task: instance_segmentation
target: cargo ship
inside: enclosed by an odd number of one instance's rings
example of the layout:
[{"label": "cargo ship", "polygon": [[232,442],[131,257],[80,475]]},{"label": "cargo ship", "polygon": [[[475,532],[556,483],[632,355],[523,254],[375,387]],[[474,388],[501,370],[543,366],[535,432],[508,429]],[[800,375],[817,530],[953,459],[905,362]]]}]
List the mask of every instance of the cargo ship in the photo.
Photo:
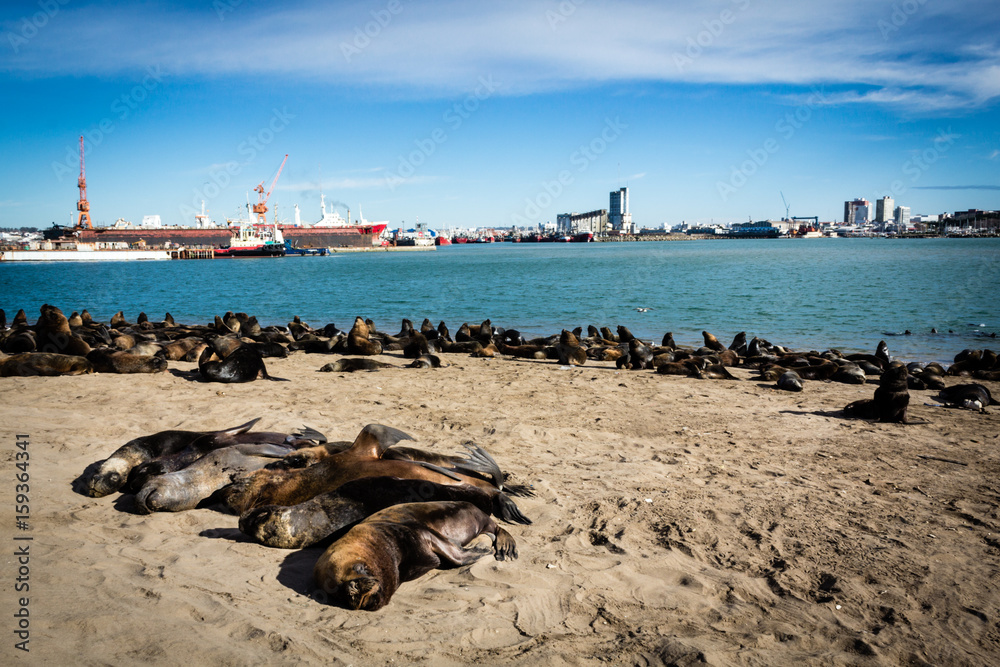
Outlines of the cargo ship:
[{"label": "cargo ship", "polygon": [[[108,228],[92,226],[86,194],[86,183],[84,163],[84,141],[80,136],[80,175],[78,181],[80,195],[78,203],[79,218],[75,226],[54,225],[43,233],[45,239],[52,241],[62,240],[88,244],[126,243],[130,248],[179,246],[213,248],[228,245],[233,235],[232,226],[215,225],[205,213],[204,202],[201,213],[195,215],[195,227],[160,226],[158,216],[149,216],[139,228],[121,219]],[[366,224],[362,216],[359,224],[352,224],[335,213],[326,214],[325,197],[321,197],[321,220],[313,224],[300,224],[297,204],[294,224],[276,223],[284,238],[298,248],[366,248],[383,244],[382,234],[388,226],[388,222]],[[266,223],[267,201],[287,160],[287,154],[265,195],[262,181],[254,190],[260,195],[258,203],[252,206],[253,216],[261,225]]]}]

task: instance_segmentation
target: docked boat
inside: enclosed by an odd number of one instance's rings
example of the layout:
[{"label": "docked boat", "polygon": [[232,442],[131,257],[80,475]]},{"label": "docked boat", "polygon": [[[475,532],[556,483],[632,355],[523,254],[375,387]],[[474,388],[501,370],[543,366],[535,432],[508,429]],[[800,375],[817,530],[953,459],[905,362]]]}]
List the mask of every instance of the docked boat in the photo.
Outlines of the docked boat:
[{"label": "docked boat", "polygon": [[327,248],[305,248],[297,247],[290,239],[285,239],[284,243],[286,256],[326,256],[329,252]]},{"label": "docked boat", "polygon": [[225,257],[282,257],[286,255],[286,249],[285,242],[280,229],[277,224],[255,223],[244,220],[230,221],[231,238],[229,245],[214,250],[216,258]]},{"label": "docked boat", "polygon": [[141,249],[123,247],[105,246],[90,243],[58,242],[46,242],[26,247],[0,249],[0,262],[43,261],[77,262],[116,261],[171,260],[171,253],[163,249]]}]

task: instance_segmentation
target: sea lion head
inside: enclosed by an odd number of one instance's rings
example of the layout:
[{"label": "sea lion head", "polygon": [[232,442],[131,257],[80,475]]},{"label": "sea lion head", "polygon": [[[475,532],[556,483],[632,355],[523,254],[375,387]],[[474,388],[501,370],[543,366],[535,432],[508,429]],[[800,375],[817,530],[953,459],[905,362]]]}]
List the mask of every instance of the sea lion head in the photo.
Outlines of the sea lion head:
[{"label": "sea lion head", "polygon": [[86,483],[87,494],[92,497],[104,497],[120,489],[126,481],[128,472],[131,467],[127,461],[121,458],[109,458],[101,464],[96,473]]},{"label": "sea lion head", "polygon": [[382,594],[382,588],[378,580],[369,576],[361,576],[347,582],[341,587],[342,593],[342,601],[352,609],[372,611],[380,609],[385,603]]}]

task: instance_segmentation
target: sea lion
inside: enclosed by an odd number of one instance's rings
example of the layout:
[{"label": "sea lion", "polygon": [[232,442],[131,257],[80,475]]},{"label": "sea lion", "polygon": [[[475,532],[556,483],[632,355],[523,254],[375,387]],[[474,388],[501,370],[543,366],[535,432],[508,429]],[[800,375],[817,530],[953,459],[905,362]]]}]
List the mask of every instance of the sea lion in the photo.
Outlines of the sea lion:
[{"label": "sea lion", "polygon": [[803,390],[803,380],[795,370],[788,370],[779,377],[776,384],[777,388],[787,391],[799,392]]},{"label": "sea lion", "polygon": [[404,503],[436,501],[463,501],[471,503],[487,514],[491,514],[508,522],[530,524],[511,499],[499,490],[490,491],[470,486],[447,486],[424,480],[399,479],[392,477],[373,477],[350,482],[329,493],[322,494],[307,501],[291,507],[267,506],[252,510],[240,517],[239,528],[245,534],[267,546],[290,549],[307,547],[326,538],[341,529],[387,507]]},{"label": "sea lion", "polygon": [[121,374],[140,373],[152,373],[165,372],[169,366],[165,358],[154,356],[134,354],[129,351],[113,351],[109,348],[99,348],[91,351],[86,357],[93,365],[95,372],[102,373],[117,373]]},{"label": "sea lion", "polygon": [[24,309],[19,309],[11,323],[11,328],[16,328],[20,326],[27,326],[27,318]]},{"label": "sea lion", "polygon": [[909,396],[907,385],[907,377],[908,373],[906,367],[900,363],[894,363],[881,375],[879,387],[875,390],[873,398],[856,401],[844,407],[844,413],[854,417],[870,419],[876,418],[882,423],[900,423],[907,424],[924,423],[926,422],[908,420],[907,411]]},{"label": "sea lion", "polygon": [[987,406],[998,403],[992,396],[988,388],[978,383],[956,385],[941,390],[939,396],[943,402],[952,406],[985,412]]},{"label": "sea lion", "polygon": [[672,332],[666,332],[661,341],[661,347],[668,347],[672,349],[676,349],[676,344],[673,338]]},{"label": "sea lion", "polygon": [[110,327],[116,329],[120,329],[128,326],[128,324],[124,317],[123,313],[124,312],[120,310],[112,317],[109,323]]},{"label": "sea lion", "polygon": [[721,352],[727,349],[714,335],[706,331],[701,331],[704,339],[704,346],[716,352]]},{"label": "sea lion", "polygon": [[136,495],[137,506],[142,512],[169,511],[180,511],[192,509],[237,477],[262,468],[274,459],[282,458],[294,450],[291,444],[240,444],[214,450],[180,470],[151,478]]},{"label": "sea lion", "polygon": [[94,369],[92,365],[85,357],[72,355],[38,352],[28,352],[5,357],[0,360],[0,377],[46,376],[77,375],[92,373]]},{"label": "sea lion", "polygon": [[124,485],[131,470],[137,466],[161,457],[177,453],[200,442],[209,450],[208,444],[218,438],[247,432],[261,419],[257,418],[239,426],[214,432],[169,430],[133,439],[113,452],[83,484],[88,496],[103,497],[118,490]]},{"label": "sea lion", "polygon": [[421,356],[408,365],[409,368],[436,368],[447,367],[451,365],[449,362],[445,361],[436,355],[431,354]]},{"label": "sea lion", "polygon": [[369,356],[381,354],[383,350],[380,342],[376,340],[369,340],[370,330],[364,319],[360,317],[356,317],[354,324],[347,337],[347,353],[354,355],[365,355]]},{"label": "sea lion", "polygon": [[270,376],[267,372],[263,359],[258,352],[246,345],[240,344],[237,348],[220,361],[211,361],[214,351],[211,347],[207,347],[202,353],[198,361],[199,370],[204,380],[212,382],[231,383],[243,383],[253,381],[259,378],[282,381],[283,379]]},{"label": "sea lion", "polygon": [[567,365],[580,366],[584,365],[587,359],[586,349],[582,348],[576,336],[570,331],[562,329],[559,342],[555,347],[558,354],[558,360],[561,365]]},{"label": "sea lion", "polygon": [[81,338],[73,333],[68,320],[59,308],[44,303],[40,309],[40,316],[35,326],[36,345],[38,350],[42,352],[73,355],[74,356],[85,356],[91,351],[91,347]]},{"label": "sea lion", "polygon": [[478,560],[483,553],[462,548],[481,534],[491,534],[493,541],[493,549],[496,560],[517,558],[516,544],[512,536],[497,525],[495,521],[476,506],[466,502],[443,501],[397,505],[377,512],[355,526],[326,550],[314,566],[314,577],[320,587],[336,601],[352,609],[377,610],[387,604],[401,582],[412,580],[433,569],[462,566]]},{"label": "sea lion", "polygon": [[[471,458],[450,470],[424,461],[394,460],[386,456],[388,449],[402,440],[412,440],[411,436],[397,429],[377,424],[369,424],[361,430],[351,447],[304,469],[288,470],[262,470],[236,481],[224,490],[223,499],[234,512],[241,514],[253,508],[268,505],[296,505],[320,494],[332,491],[347,482],[366,477],[389,476],[410,479],[426,480],[448,485],[469,484],[486,489],[501,488],[503,476],[495,462],[482,449],[472,450]],[[494,482],[486,481],[475,473],[488,474]]]},{"label": "sea lion", "polygon": [[325,365],[318,370],[321,372],[344,372],[367,371],[374,371],[385,368],[396,368],[395,365],[367,358],[355,358],[343,358]]}]

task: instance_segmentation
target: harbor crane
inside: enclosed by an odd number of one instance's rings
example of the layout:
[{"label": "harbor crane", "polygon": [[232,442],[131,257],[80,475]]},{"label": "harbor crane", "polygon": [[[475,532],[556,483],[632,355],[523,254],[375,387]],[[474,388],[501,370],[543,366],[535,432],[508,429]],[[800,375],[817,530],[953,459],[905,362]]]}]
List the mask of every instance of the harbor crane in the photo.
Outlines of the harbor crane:
[{"label": "harbor crane", "polygon": [[789,205],[783,194],[783,192],[779,191],[786,209],[786,213],[785,220],[790,220],[789,213]]},{"label": "harbor crane", "polygon": [[258,193],[259,197],[258,203],[254,204],[252,208],[253,213],[257,216],[258,223],[262,224],[266,224],[266,213],[268,209],[266,204],[273,190],[287,160],[289,154],[286,154],[269,188],[265,194],[263,181],[253,190]]},{"label": "harbor crane", "polygon": [[89,212],[89,202],[87,201],[84,159],[84,138],[81,134],[79,141],[80,141],[80,175],[78,179],[79,197],[77,207],[79,214],[76,229],[93,229],[91,218]]}]

